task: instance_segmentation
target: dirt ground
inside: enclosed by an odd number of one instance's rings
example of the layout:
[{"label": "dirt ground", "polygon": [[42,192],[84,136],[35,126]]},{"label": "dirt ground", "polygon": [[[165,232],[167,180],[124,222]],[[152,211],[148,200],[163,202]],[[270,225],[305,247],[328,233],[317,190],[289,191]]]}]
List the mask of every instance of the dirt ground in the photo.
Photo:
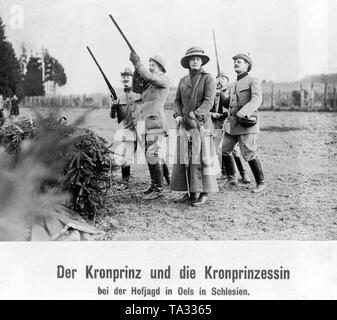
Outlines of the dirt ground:
[{"label": "dirt ground", "polygon": [[[183,195],[181,193],[170,192],[166,186],[164,198],[150,202],[143,201],[139,190],[148,187],[149,176],[146,164],[135,165],[131,168],[133,177],[128,189],[118,191],[114,187],[107,196],[105,207],[95,221],[96,226],[105,232],[102,239],[107,240],[337,240],[337,182],[337,113],[285,112],[260,112],[261,133],[259,137],[259,154],[266,178],[266,190],[260,194],[252,194],[243,185],[236,189],[228,189],[223,182],[219,182],[220,192],[211,195],[207,205],[197,209],[186,204],[176,204],[173,200]],[[84,125],[100,134],[110,142],[117,127],[115,121],[108,118],[108,109],[96,109],[89,114]],[[70,121],[83,112],[80,108],[60,111]],[[174,128],[171,111],[167,111],[170,127]],[[24,108],[20,114],[26,115],[32,111]],[[116,177],[120,180],[120,170],[116,170]]]}]

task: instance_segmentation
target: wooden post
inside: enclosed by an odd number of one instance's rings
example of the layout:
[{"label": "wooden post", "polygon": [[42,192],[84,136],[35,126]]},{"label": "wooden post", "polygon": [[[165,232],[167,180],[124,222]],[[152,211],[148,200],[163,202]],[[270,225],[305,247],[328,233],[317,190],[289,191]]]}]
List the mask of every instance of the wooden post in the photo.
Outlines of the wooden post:
[{"label": "wooden post", "polygon": [[327,81],[324,86],[324,92],[323,101],[323,105],[322,105],[324,109],[327,109],[327,90],[328,92],[327,87]]},{"label": "wooden post", "polygon": [[271,83],[271,109],[275,108],[274,107],[274,85],[275,84]]},{"label": "wooden post", "polygon": [[302,83],[300,85],[300,108],[303,109],[304,105],[304,91]]},{"label": "wooden post", "polygon": [[103,95],[100,94],[99,97],[99,108],[102,108],[103,106]]},{"label": "wooden post", "polygon": [[309,95],[309,109],[313,109],[314,99],[314,85],[315,84],[311,83]]}]

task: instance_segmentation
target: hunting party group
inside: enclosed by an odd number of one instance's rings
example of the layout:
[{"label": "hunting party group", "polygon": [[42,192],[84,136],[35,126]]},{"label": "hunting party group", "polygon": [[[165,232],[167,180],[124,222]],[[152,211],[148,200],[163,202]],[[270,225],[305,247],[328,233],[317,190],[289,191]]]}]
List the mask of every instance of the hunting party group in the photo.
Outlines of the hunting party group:
[{"label": "hunting party group", "polygon": [[[210,193],[219,192],[218,182],[224,180],[228,188],[235,188],[241,183],[246,184],[251,193],[260,193],[265,189],[263,172],[257,152],[259,129],[259,119],[258,110],[262,103],[262,91],[260,81],[249,74],[254,64],[249,54],[239,53],[233,57],[233,65],[237,78],[231,84],[229,77],[219,67],[214,30],[213,35],[217,61],[217,74],[215,78],[203,68],[211,59],[200,46],[190,47],[180,59],[181,68],[186,69],[186,75],[180,79],[175,95],[173,116],[176,124],[176,150],[171,173],[163,155],[164,143],[168,136],[169,130],[164,108],[169,92],[169,79],[166,74],[166,65],[164,57],[157,55],[150,56],[147,66],[142,62],[113,17],[109,16],[130,48],[130,60],[135,70],[126,67],[120,74],[124,92],[118,97],[88,46],[87,49],[101,72],[111,92],[112,102],[110,116],[117,119],[120,126],[120,137],[115,143],[119,150],[123,150],[120,163],[122,178],[126,184],[130,181],[131,173],[132,155],[137,151],[137,142],[141,136],[151,181],[149,187],[142,191],[144,200],[151,201],[164,196],[164,179],[171,190],[183,192],[182,198],[175,199],[179,203],[187,202],[194,206],[203,206],[207,201]],[[249,166],[256,184],[250,188],[251,180],[247,171]],[[139,122],[144,124],[142,132],[139,132]]]}]

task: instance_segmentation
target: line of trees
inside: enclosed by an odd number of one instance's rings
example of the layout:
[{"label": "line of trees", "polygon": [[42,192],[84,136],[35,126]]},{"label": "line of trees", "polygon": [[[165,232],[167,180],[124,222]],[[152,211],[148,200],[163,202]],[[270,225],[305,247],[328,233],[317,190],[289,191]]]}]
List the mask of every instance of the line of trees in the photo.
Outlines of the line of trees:
[{"label": "line of trees", "polygon": [[15,94],[19,97],[23,97],[24,93],[22,85],[22,81],[23,77],[18,59],[16,57],[15,52],[11,43],[7,39],[5,33],[5,27],[0,16],[0,93],[5,97],[11,97]]},{"label": "line of trees", "polygon": [[11,97],[15,94],[20,100],[25,96],[42,96],[46,94],[45,89],[45,83],[52,83],[55,89],[56,86],[62,86],[66,84],[67,80],[64,68],[58,60],[50,55],[48,50],[44,49],[40,56],[31,54],[29,58],[27,56],[26,49],[23,44],[21,55],[18,60],[12,45],[7,39],[5,33],[5,26],[0,16],[0,93],[4,98]]}]

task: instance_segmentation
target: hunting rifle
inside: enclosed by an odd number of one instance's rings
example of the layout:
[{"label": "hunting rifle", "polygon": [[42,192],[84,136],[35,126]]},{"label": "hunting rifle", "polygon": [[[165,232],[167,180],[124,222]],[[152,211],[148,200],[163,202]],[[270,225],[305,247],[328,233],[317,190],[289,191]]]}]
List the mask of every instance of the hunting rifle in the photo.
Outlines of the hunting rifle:
[{"label": "hunting rifle", "polygon": [[217,48],[216,44],[215,31],[213,28],[212,32],[213,30],[213,38],[215,50],[216,59],[217,67],[217,77],[220,77],[221,76],[219,63],[218,56]]},{"label": "hunting rifle", "polygon": [[[146,86],[146,82],[141,77],[139,73],[135,69],[132,82],[132,90],[133,92],[141,94],[144,90]],[[128,46],[132,53],[136,53],[134,49],[126,37],[123,32],[120,28],[116,21],[110,13],[109,16],[116,27]]]},{"label": "hunting rifle", "polygon": [[[96,59],[89,47],[88,46],[86,47],[94,61],[101,73],[111,93],[111,97],[113,100],[117,100],[117,95],[114,89],[106,76],[103,71]],[[117,111],[117,115],[119,110],[117,107],[117,110],[116,109],[115,105],[112,105],[111,107],[110,116],[111,118],[115,118],[116,116],[116,111]]]},{"label": "hunting rifle", "polygon": [[113,98],[113,100],[117,100],[117,96],[116,93],[111,84],[104,73],[102,69],[97,61],[95,57],[88,46],[86,47],[94,61],[101,73],[110,91]]}]

